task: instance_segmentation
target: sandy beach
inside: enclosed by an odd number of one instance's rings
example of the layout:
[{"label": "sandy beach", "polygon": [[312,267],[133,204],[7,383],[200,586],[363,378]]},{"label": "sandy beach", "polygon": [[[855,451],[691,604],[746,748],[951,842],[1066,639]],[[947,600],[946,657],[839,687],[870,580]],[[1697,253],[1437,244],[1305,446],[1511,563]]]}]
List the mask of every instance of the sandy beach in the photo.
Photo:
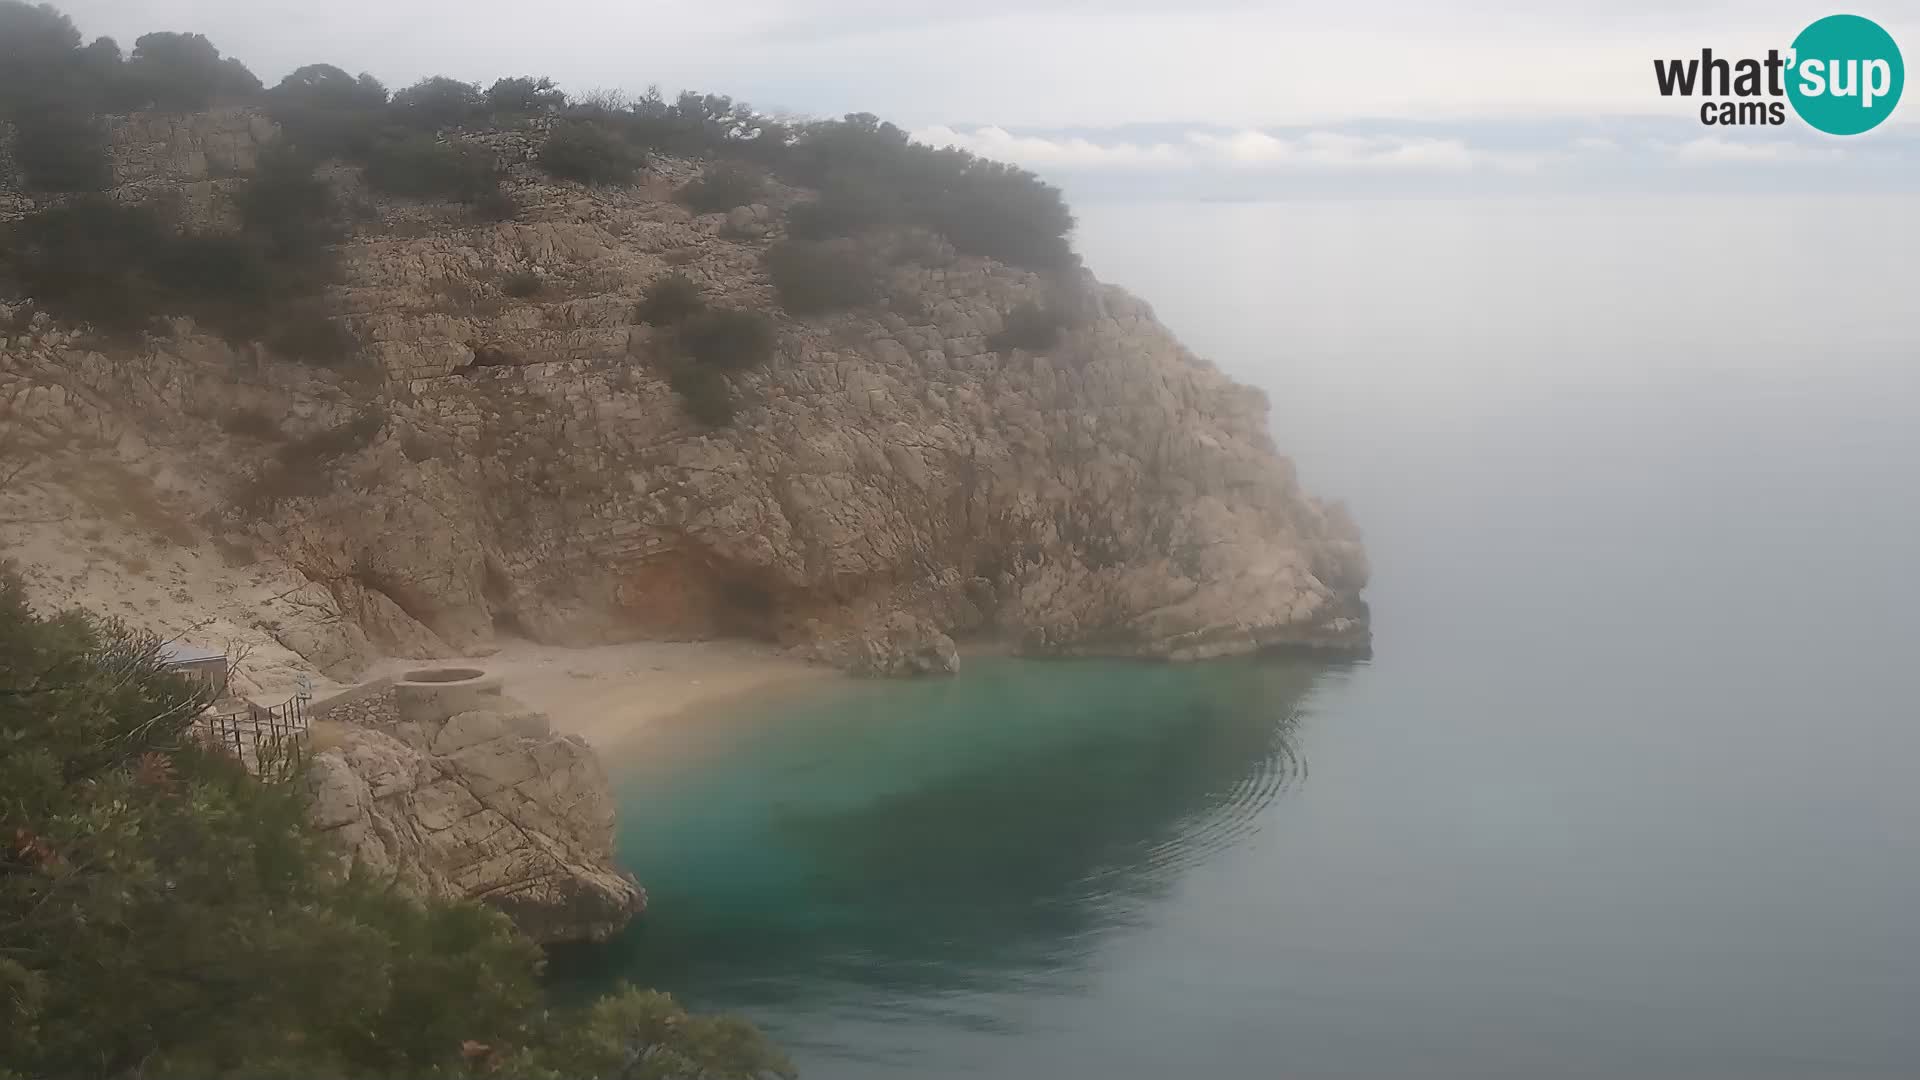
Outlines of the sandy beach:
[{"label": "sandy beach", "polygon": [[550,715],[556,729],[581,735],[597,748],[605,751],[648,724],[696,709],[740,700],[796,684],[846,677],[836,669],[787,656],[771,645],[751,641],[643,642],[572,649],[510,640],[492,655],[441,661],[388,660],[368,676],[386,675],[426,666],[472,666],[503,676],[506,694]]}]

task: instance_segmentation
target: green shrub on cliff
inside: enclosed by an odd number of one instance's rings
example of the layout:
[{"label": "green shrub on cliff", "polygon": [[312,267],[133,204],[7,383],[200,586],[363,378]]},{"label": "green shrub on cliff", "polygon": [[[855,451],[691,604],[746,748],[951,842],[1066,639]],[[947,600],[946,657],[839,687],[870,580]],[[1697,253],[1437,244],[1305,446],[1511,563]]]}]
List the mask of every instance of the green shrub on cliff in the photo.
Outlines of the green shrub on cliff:
[{"label": "green shrub on cliff", "polygon": [[13,147],[14,157],[30,190],[46,192],[96,192],[108,189],[113,180],[105,133],[99,121],[81,110],[56,104],[16,110],[13,121],[16,135]]},{"label": "green shrub on cliff", "polygon": [[554,128],[540,152],[539,163],[550,175],[587,184],[619,186],[632,183],[636,172],[645,165],[645,156],[605,125],[587,121],[574,121]]},{"label": "green shrub on cliff", "polygon": [[879,295],[879,269],[866,255],[845,243],[806,243],[789,240],[776,245],[765,254],[765,266],[783,305],[793,315],[807,315],[852,308],[873,302]]},{"label": "green shrub on cliff", "polygon": [[841,120],[808,124],[791,147],[782,168],[788,176],[821,192],[820,201],[801,214],[801,235],[842,235],[873,225],[919,224],[940,231],[958,250],[1036,269],[1061,269],[1073,263],[1069,237],[1075,222],[1059,191],[1027,171],[952,148],[938,149],[911,141],[905,131],[870,114],[852,114]]},{"label": "green shrub on cliff", "polygon": [[702,310],[705,304],[700,286],[685,274],[676,272],[662,276],[648,285],[635,309],[635,317],[642,323],[655,326],[667,326],[675,324]]},{"label": "green shrub on cliff", "polygon": [[239,233],[178,227],[152,205],[118,203],[100,195],[74,199],[0,227],[0,286],[34,299],[37,306],[64,321],[89,324],[108,334],[137,335],[163,316],[185,315],[237,342],[256,341],[274,332],[292,312],[314,310],[335,270],[330,243],[338,235],[337,210],[330,188],[313,177],[310,165],[271,154],[239,197],[243,228]]},{"label": "green shrub on cliff", "polygon": [[678,200],[698,213],[722,212],[738,206],[751,204],[761,197],[765,186],[764,174],[755,166],[735,161],[723,161],[711,165],[695,180],[683,186],[675,195]]},{"label": "green shrub on cliff", "polygon": [[484,146],[463,141],[442,141],[430,135],[417,135],[404,138],[380,140],[369,150],[364,176],[368,185],[377,191],[408,197],[474,203],[499,189],[501,170],[496,156]]},{"label": "green shrub on cliff", "polygon": [[360,356],[360,341],[340,318],[329,313],[319,300],[305,303],[283,305],[277,309],[273,322],[261,342],[278,357],[318,367],[344,369]]},{"label": "green shrub on cliff", "polygon": [[274,257],[288,261],[308,261],[323,258],[326,248],[343,237],[342,212],[332,185],[316,176],[311,159],[299,153],[271,149],[259,155],[254,174],[238,198],[244,230],[258,236]]},{"label": "green shrub on cliff", "polygon": [[629,105],[620,119],[629,138],[648,150],[690,158],[725,158],[771,165],[785,157],[791,132],[788,126],[756,112],[750,106],[726,96],[685,90],[669,103],[653,88]]},{"label": "green shrub on cliff", "polygon": [[847,174],[836,174],[820,182],[817,196],[812,200],[798,203],[788,210],[787,223],[789,238],[802,241],[815,241],[851,236],[873,226],[913,220],[914,215],[907,213],[902,194],[872,180]]},{"label": "green shrub on cliff", "polygon": [[997,351],[1016,349],[1043,351],[1053,348],[1058,342],[1063,331],[1069,324],[1069,318],[1061,309],[1028,301],[1021,304],[1008,313],[1002,330],[988,338],[988,348]]},{"label": "green shrub on cliff", "polygon": [[679,325],[677,335],[679,344],[690,358],[704,367],[722,371],[741,371],[763,366],[771,357],[777,334],[772,321],[762,313],[728,308],[720,308],[696,312]]},{"label": "green shrub on cliff", "polygon": [[541,953],[497,913],[467,903],[421,902],[339,867],[337,856],[308,823],[301,779],[263,783],[232,758],[197,741],[190,726],[204,701],[195,685],[168,673],[156,658],[157,641],[73,613],[44,619],[29,609],[17,577],[0,567],[0,1070],[31,1077],[451,1076],[479,1072],[512,1080],[791,1077],[786,1060],[741,1021],[688,1016],[664,996],[626,990],[577,1013],[544,1009],[536,977]]},{"label": "green shrub on cliff", "polygon": [[44,310],[61,319],[92,324],[105,331],[138,331],[161,310],[174,285],[156,274],[159,253],[171,244],[171,236],[156,212],[147,207],[125,206],[97,197],[77,200],[21,219],[6,230],[6,243],[0,250],[9,277]]},{"label": "green shrub on cliff", "polygon": [[732,387],[725,374],[719,370],[690,363],[682,363],[672,369],[669,375],[669,385],[681,399],[686,414],[697,422],[709,428],[724,427],[731,423],[736,411]]},{"label": "green shrub on cliff", "polygon": [[676,324],[674,340],[682,354],[669,369],[669,385],[679,396],[688,416],[710,428],[724,427],[732,421],[738,407],[729,374],[759,367],[770,361],[778,334],[771,319],[762,313],[731,308],[698,309],[684,315]]}]

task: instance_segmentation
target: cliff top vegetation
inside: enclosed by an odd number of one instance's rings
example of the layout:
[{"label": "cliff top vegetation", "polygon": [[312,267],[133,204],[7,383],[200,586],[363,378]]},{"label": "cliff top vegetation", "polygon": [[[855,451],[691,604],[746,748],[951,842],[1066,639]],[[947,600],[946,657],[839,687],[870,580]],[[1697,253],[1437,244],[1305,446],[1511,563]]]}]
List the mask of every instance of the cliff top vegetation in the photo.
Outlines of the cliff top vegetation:
[{"label": "cliff top vegetation", "polygon": [[[679,195],[698,212],[716,211],[755,197],[766,177],[813,190],[818,197],[791,209],[789,233],[797,242],[825,241],[884,226],[918,226],[937,231],[959,251],[1034,269],[1071,267],[1073,218],[1058,191],[1024,170],[960,150],[915,144],[901,128],[864,112],[835,120],[791,121],[770,117],[726,96],[688,91],[669,101],[655,90],[631,99],[604,93],[574,101],[545,76],[509,75],[484,87],[437,75],[392,93],[376,79],[323,62],[302,66],[270,88],[200,33],[143,34],[128,53],[109,37],[85,42],[72,20],[50,5],[0,0],[0,121],[10,127],[16,182],[35,197],[35,211],[10,226],[0,261],[0,296],[29,299],[58,318],[116,332],[137,332],[162,315],[189,314],[238,340],[257,340],[271,326],[311,320],[332,277],[328,248],[350,227],[346,207],[314,169],[333,160],[358,166],[368,187],[392,197],[466,203],[486,218],[510,217],[516,208],[501,189],[502,165],[476,133],[518,127],[545,132],[537,163],[556,180],[592,185],[632,184],[653,154],[709,160],[708,172]],[[280,127],[275,151],[245,181],[245,219],[239,231],[199,229],[171,220],[162,206],[106,199],[115,186],[106,118],[139,111],[188,112],[223,106],[261,107]],[[338,361],[341,342],[321,341],[305,359]]]}]

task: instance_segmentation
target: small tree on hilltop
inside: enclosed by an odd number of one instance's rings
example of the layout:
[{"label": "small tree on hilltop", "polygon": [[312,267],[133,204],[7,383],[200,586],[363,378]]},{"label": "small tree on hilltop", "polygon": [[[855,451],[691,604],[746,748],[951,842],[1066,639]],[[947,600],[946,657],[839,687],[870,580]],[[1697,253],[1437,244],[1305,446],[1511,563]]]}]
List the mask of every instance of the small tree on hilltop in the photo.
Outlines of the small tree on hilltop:
[{"label": "small tree on hilltop", "polygon": [[429,132],[471,124],[484,115],[486,101],[478,86],[442,76],[432,76],[394,94],[392,102],[394,116],[408,124]]},{"label": "small tree on hilltop", "polygon": [[534,116],[559,111],[566,106],[567,96],[557,88],[551,78],[524,76],[498,79],[486,92],[486,103],[489,110],[498,115]]},{"label": "small tree on hilltop", "polygon": [[342,69],[330,64],[312,64],[303,66],[286,76],[274,89],[274,94],[288,102],[337,109],[368,110],[377,109],[387,104],[388,96],[386,88],[370,74],[362,73],[357,79]]},{"label": "small tree on hilltop", "polygon": [[388,91],[379,81],[364,73],[356,78],[334,65],[315,64],[301,67],[286,77],[267,96],[272,117],[280,124],[283,139],[295,149],[314,158],[336,157],[363,161],[378,140],[387,121]]},{"label": "small tree on hilltop", "polygon": [[256,95],[261,89],[261,82],[236,58],[222,58],[219,50],[201,33],[150,33],[138,38],[125,68],[131,94],[145,106],[163,110],[198,111],[219,100]]},{"label": "small tree on hilltop", "polygon": [[34,4],[16,0],[0,0],[0,89],[6,88],[15,78],[32,72],[35,64],[50,63],[81,46],[82,36],[71,19],[50,4]]}]

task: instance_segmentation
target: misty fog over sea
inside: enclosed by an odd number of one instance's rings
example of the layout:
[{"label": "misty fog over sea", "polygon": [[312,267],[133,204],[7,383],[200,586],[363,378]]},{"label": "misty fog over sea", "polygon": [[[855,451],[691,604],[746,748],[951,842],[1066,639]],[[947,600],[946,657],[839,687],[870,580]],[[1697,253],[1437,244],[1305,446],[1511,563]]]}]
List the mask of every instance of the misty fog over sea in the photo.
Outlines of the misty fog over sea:
[{"label": "misty fog over sea", "polygon": [[709,1007],[740,1008],[792,1048],[807,1075],[827,1077],[1905,1077],[1920,1074],[1920,783],[1920,575],[1912,564],[1920,528],[1920,281],[1910,246],[1920,215],[1910,198],[1570,199],[1268,203],[1082,202],[1078,243],[1094,272],[1145,297],[1191,348],[1270,394],[1274,436],[1313,491],[1346,499],[1368,536],[1376,644],[1371,662],[1247,661],[1184,667],[986,660],[947,683],[859,683],[811,692],[695,731],[652,732],[620,763],[622,858],[653,890],[653,911],[582,979],[629,973]]}]

